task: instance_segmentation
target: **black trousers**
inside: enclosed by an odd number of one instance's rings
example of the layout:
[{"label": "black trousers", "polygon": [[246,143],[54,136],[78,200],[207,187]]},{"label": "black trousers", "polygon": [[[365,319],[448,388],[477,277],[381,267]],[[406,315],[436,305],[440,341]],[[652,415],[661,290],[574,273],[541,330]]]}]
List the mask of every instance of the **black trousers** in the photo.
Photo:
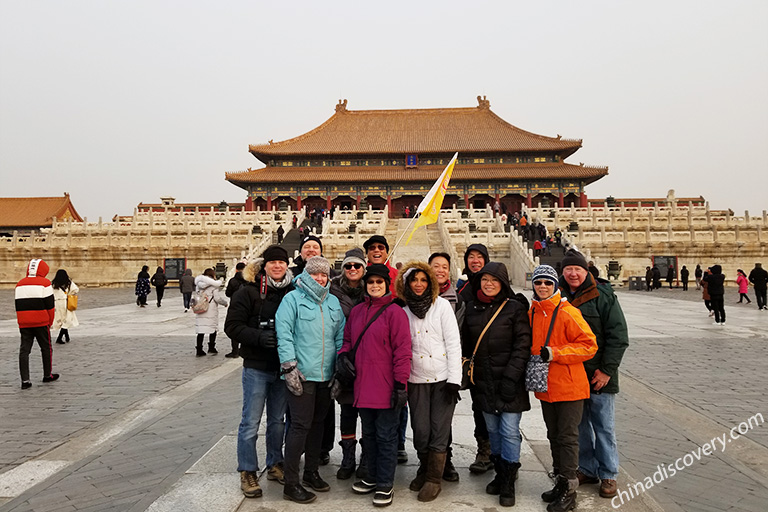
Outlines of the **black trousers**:
[{"label": "black trousers", "polygon": [[299,467],[301,456],[305,453],[305,471],[314,471],[318,470],[324,427],[324,421],[329,409],[330,399],[330,389],[327,382],[321,382],[305,381],[303,385],[303,392],[301,396],[296,396],[287,391],[290,423],[285,439],[284,462],[285,485],[299,485]]},{"label": "black trousers", "polygon": [[711,295],[710,302],[715,315],[715,322],[725,323],[725,316],[726,318],[724,307],[724,295]]},{"label": "black trousers", "polygon": [[766,288],[760,289],[755,288],[756,301],[757,303],[758,308],[761,308],[766,307]]},{"label": "black trousers", "polygon": [[559,402],[550,403],[542,400],[541,404],[544,421],[547,427],[547,436],[549,440],[553,463],[553,468],[559,471],[559,473],[569,480],[577,479],[577,473],[579,461],[579,425],[581,421],[583,410],[583,400]]},{"label": "black trousers", "polygon": [[30,381],[29,358],[34,341],[36,340],[41,350],[44,377],[50,376],[52,372],[52,347],[50,334],[50,330],[48,326],[20,328],[21,340],[19,356],[19,365],[20,375],[22,382]]},{"label": "black trousers", "polygon": [[166,287],[156,287],[157,303],[158,306],[160,306],[164,295],[164,288]]}]

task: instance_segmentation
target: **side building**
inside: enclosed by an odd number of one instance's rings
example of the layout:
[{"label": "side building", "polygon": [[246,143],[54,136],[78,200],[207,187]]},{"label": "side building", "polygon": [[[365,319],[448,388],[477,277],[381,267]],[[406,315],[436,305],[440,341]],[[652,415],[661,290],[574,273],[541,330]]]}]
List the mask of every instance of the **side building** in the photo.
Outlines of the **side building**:
[{"label": "side building", "polygon": [[497,203],[510,211],[520,210],[522,206],[587,206],[586,186],[608,174],[608,168],[569,164],[563,161],[582,147],[582,141],[534,134],[511,125],[491,111],[489,100],[478,96],[478,107],[462,108],[348,111],[347,100],[339,101],[334,114],[320,126],[300,136],[283,141],[250,146],[249,151],[266,167],[226,173],[226,179],[247,191],[246,210],[269,209],[282,205],[292,209],[309,208],[355,207],[382,209],[389,205],[390,216],[398,217],[407,209],[418,205],[455,152],[460,154],[442,207],[480,208]]}]

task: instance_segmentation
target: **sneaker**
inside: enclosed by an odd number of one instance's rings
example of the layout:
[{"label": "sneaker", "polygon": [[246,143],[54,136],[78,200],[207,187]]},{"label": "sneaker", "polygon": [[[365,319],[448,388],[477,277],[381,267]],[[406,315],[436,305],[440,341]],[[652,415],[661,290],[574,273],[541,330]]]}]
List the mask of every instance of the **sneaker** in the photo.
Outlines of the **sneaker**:
[{"label": "sneaker", "polygon": [[720,323],[718,322],[713,322],[712,326],[713,325],[720,325]]},{"label": "sneaker", "polygon": [[283,486],[285,482],[284,477],[283,462],[279,462],[268,469],[267,476],[268,480],[276,481]]},{"label": "sneaker", "polygon": [[46,383],[55,381],[59,379],[59,374],[52,373],[50,376],[43,377],[42,382]]},{"label": "sneaker", "polygon": [[252,471],[240,471],[241,490],[246,498],[256,498],[262,496],[262,491],[259,485],[257,473]]},{"label": "sneaker", "polygon": [[284,485],[283,499],[293,501],[302,504],[312,503],[316,498],[315,494],[305,489],[299,484],[292,485]]},{"label": "sneaker", "polygon": [[360,494],[368,494],[376,490],[376,483],[370,483],[365,480],[361,480],[354,483],[352,487],[353,492]]},{"label": "sneaker", "polygon": [[23,381],[21,384],[21,389],[28,389],[32,387],[32,383],[29,381]]},{"label": "sneaker", "polygon": [[323,480],[320,476],[318,471],[304,471],[302,481],[314,490],[320,492],[326,492],[330,490],[329,484]]},{"label": "sneaker", "polygon": [[387,490],[381,489],[377,489],[374,495],[373,501],[373,505],[378,507],[382,507],[391,505],[393,500],[394,490],[392,487]]},{"label": "sneaker", "polygon": [[617,484],[616,480],[612,479],[603,479],[601,482],[599,493],[601,497],[606,498],[614,498],[617,494]]}]

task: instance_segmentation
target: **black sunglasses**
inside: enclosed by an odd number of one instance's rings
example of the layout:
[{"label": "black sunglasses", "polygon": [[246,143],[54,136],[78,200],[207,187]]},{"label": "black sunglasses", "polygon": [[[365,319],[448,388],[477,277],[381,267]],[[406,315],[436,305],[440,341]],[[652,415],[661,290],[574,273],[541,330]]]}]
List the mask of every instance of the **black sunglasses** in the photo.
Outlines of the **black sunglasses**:
[{"label": "black sunglasses", "polygon": [[358,263],[347,263],[349,264],[345,264],[344,267],[347,270],[351,270],[352,268],[356,269],[360,269],[364,266],[362,264]]},{"label": "black sunglasses", "polygon": [[552,281],[546,280],[538,280],[533,282],[533,284],[536,286],[541,286],[545,285],[550,286],[554,286],[554,284]]}]

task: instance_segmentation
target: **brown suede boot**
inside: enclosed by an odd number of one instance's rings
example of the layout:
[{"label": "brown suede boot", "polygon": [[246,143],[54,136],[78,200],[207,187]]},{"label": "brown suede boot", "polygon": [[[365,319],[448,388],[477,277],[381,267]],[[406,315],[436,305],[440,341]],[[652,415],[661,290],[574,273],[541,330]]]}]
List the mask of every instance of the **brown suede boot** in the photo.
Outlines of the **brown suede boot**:
[{"label": "brown suede boot", "polygon": [[490,446],[490,440],[484,439],[476,438],[478,447],[475,461],[469,466],[470,472],[474,474],[482,474],[491,469],[493,469],[493,463],[490,458],[491,451]]},{"label": "brown suede boot", "polygon": [[440,452],[430,451],[428,455],[428,460],[426,476],[426,481],[422,487],[418,495],[418,501],[427,502],[434,500],[441,492],[441,483],[446,457],[446,452]]}]

